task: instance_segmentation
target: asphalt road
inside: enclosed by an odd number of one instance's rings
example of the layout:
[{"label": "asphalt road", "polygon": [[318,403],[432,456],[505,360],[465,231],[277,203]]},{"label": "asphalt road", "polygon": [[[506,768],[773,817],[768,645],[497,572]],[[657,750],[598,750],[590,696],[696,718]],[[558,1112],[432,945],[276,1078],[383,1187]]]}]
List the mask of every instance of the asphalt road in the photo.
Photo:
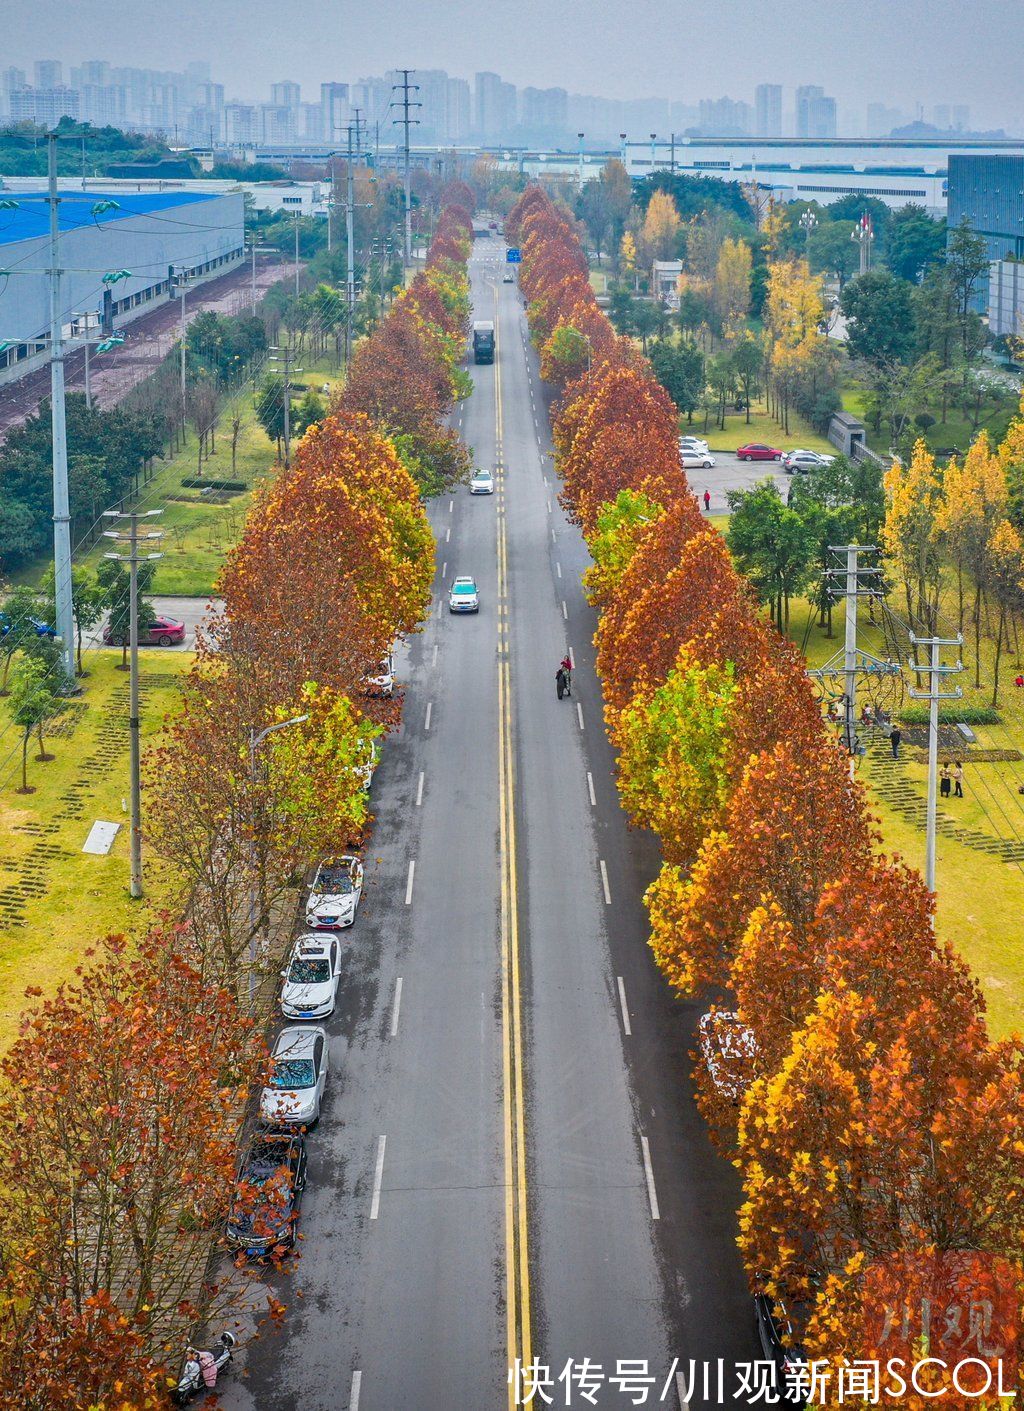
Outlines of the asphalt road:
[{"label": "asphalt road", "polygon": [[[590,645],[596,623],[579,587],[587,551],[556,505],[543,395],[517,289],[501,283],[498,242],[479,242],[471,266],[476,317],[499,316],[497,365],[471,369],[477,389],[457,418],[479,464],[501,469],[494,497],[471,497],[464,488],[430,506],[439,551],[433,613],[397,661],[407,692],[403,727],[387,742],[374,785],[375,822],[362,909],[344,940],[349,957],[339,1010],[330,1022],[332,1067],[321,1124],[311,1136],[301,1260],[274,1284],[289,1307],[283,1328],[245,1349],[223,1391],[228,1411],[495,1411],[508,1406],[509,1347],[552,1367],[551,1405],[567,1405],[563,1367],[589,1359],[611,1377],[621,1359],[647,1362],[652,1383],[644,1403],[606,1381],[591,1404],[574,1388],[571,1406],[681,1405],[672,1362],[749,1362],[753,1356],[751,1309],[734,1244],[737,1184],[731,1168],[713,1154],[691,1098],[687,1055],[700,1009],[671,1000],[649,957],[641,896],[658,863],[648,838],[628,830],[617,801]],[[454,574],[473,574],[482,595],[478,617],[450,617],[444,594]],[[553,671],[568,646],[577,662],[572,699],[556,700]],[[689,1406],[713,1405],[699,1379]]]}]

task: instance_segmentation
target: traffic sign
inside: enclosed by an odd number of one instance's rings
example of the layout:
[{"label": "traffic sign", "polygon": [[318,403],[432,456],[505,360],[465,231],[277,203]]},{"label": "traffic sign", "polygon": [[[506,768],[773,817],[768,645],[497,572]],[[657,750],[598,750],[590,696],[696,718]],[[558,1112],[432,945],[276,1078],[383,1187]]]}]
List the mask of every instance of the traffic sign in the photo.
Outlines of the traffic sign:
[{"label": "traffic sign", "polygon": [[506,252],[506,259],[507,263],[517,264],[521,262],[521,249],[514,247],[509,247]]}]

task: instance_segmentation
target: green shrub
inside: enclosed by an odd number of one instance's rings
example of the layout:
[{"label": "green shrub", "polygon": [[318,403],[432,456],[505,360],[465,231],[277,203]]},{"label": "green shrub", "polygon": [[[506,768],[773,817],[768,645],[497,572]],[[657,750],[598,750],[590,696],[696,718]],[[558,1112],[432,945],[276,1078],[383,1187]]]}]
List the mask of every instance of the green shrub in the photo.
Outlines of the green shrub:
[{"label": "green shrub", "polygon": [[194,477],[187,477],[182,479],[182,487],[189,489],[204,489],[224,491],[242,492],[248,489],[248,483],[244,481],[225,479],[214,479]]},{"label": "green shrub", "polygon": [[[939,710],[939,725],[953,725],[961,723],[971,725],[994,725],[1001,722],[1000,712],[990,707],[972,706],[962,706],[957,709],[949,708]],[[927,725],[929,721],[929,710],[927,706],[909,706],[899,713],[900,723],[906,725]]]}]

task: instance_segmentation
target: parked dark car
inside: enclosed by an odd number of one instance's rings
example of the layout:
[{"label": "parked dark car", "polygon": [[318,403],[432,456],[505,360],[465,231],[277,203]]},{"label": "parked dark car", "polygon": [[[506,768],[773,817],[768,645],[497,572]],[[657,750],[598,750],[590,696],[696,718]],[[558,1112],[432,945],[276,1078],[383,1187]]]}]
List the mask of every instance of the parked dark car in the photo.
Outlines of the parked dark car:
[{"label": "parked dark car", "polygon": [[[29,622],[37,637],[47,637],[54,639],[57,635],[55,628],[38,619],[30,618]],[[0,612],[0,637],[6,636],[12,629],[12,624],[6,614]]]},{"label": "parked dark car", "polygon": [[740,461],[765,461],[780,460],[783,453],[780,448],[774,448],[762,443],[749,443],[737,449],[737,456]]},{"label": "parked dark car", "polygon": [[792,1380],[798,1369],[806,1366],[807,1360],[784,1304],[762,1291],[754,1295],[755,1330],[764,1359],[773,1363],[776,1369],[775,1388],[781,1403],[790,1406],[804,1407],[807,1403],[804,1394]]},{"label": "parked dark car", "polygon": [[283,1251],[295,1245],[298,1212],[306,1180],[306,1151],[302,1135],[297,1132],[263,1132],[254,1137],[238,1171],[233,1205],[228,1220],[226,1233],[229,1244],[254,1258],[264,1258],[276,1251]]},{"label": "parked dark car", "polygon": [[[140,629],[139,638],[140,645],[150,645],[168,646],[183,643],[185,636],[185,623],[169,617],[159,615],[148,628]],[[103,640],[106,645],[124,646],[128,636],[122,632],[115,633],[108,622],[103,632]]]}]

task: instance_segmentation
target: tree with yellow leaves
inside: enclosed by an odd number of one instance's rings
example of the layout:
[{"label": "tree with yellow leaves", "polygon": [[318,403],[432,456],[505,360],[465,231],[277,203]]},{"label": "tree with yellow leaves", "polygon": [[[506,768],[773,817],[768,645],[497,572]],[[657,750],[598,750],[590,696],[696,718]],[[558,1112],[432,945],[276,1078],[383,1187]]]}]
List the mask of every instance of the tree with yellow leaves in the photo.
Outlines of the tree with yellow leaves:
[{"label": "tree with yellow leaves", "polygon": [[681,222],[674,200],[667,192],[657,191],[651,197],[643,223],[641,244],[646,263],[673,258],[677,248]]},{"label": "tree with yellow leaves", "polygon": [[750,285],[752,266],[752,257],[750,247],[744,240],[726,238],[720,247],[716,267],[713,296],[715,308],[727,339],[738,336],[750,307]]},{"label": "tree with yellow leaves", "polygon": [[1024,541],[1015,526],[1007,519],[1002,519],[994,529],[988,543],[989,577],[992,592],[999,609],[994,658],[992,706],[998,705],[999,673],[1002,652],[1008,637],[1008,619],[1012,620],[1024,604]]},{"label": "tree with yellow leaves", "polygon": [[638,271],[638,256],[636,240],[632,232],[627,230],[624,234],[620,243],[619,259],[622,270],[629,276],[633,277],[635,287]]},{"label": "tree with yellow leaves", "polygon": [[937,520],[942,510],[942,482],[932,454],[922,438],[915,443],[909,466],[904,466],[897,457],[885,474],[886,516],[882,531],[883,546],[904,584],[908,617],[932,631],[936,622],[939,584],[939,565]]},{"label": "tree with yellow leaves", "polygon": [[980,686],[980,646],[983,606],[990,569],[989,545],[994,531],[1005,515],[1007,498],[1005,477],[998,457],[992,452],[987,434],[983,432],[974,440],[962,464],[953,459],[947,467],[943,483],[943,495],[936,517],[935,528],[951,549],[957,565],[959,600],[959,631],[963,629],[964,607],[963,577],[965,568],[974,578],[975,687]]}]

